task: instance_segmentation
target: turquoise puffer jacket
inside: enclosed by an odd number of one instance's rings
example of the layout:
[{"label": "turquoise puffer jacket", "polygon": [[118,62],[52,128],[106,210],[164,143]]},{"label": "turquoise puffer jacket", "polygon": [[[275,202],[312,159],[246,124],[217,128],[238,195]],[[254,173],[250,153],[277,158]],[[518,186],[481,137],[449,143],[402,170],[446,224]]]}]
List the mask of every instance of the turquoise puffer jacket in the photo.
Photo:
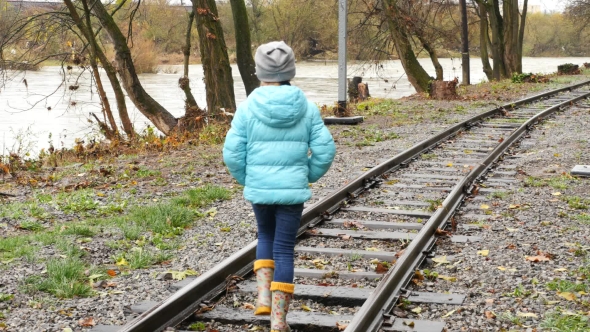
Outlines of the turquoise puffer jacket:
[{"label": "turquoise puffer jacket", "polygon": [[307,100],[303,92],[297,87],[286,85],[280,86],[265,86],[255,89],[243,104],[238,107],[226,138],[223,150],[223,158],[230,172],[244,188],[244,198],[255,204],[282,204],[287,205],[303,203],[311,198],[311,192],[308,184],[318,181],[328,170],[335,156],[335,145],[330,133],[323,123],[318,108]]}]

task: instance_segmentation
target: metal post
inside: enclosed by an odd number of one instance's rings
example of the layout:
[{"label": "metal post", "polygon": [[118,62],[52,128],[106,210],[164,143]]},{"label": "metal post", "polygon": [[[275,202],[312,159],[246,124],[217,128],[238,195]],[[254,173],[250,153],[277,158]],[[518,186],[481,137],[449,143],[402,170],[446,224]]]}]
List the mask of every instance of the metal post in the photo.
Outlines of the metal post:
[{"label": "metal post", "polygon": [[338,75],[338,80],[339,84],[338,89],[338,103],[339,113],[346,111],[347,95],[347,72],[346,61],[347,47],[346,43],[347,37],[347,0],[339,0],[339,24],[338,31],[339,35],[338,52],[338,60],[339,64]]},{"label": "metal post", "polygon": [[468,85],[470,84],[470,60],[469,51],[468,30],[467,11],[466,0],[460,0],[461,11],[462,19],[462,30],[461,34],[462,40],[462,58],[463,84]]}]

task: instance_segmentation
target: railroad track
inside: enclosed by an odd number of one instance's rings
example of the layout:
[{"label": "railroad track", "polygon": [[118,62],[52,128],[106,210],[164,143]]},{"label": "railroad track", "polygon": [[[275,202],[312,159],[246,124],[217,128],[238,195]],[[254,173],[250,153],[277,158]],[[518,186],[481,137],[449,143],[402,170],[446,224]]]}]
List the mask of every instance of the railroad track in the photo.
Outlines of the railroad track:
[{"label": "railroad track", "polygon": [[[515,170],[498,162],[513,145],[518,142],[540,121],[590,95],[589,81],[545,93],[485,112],[447,129],[370,169],[354,180],[304,210],[296,253],[296,289],[294,306],[287,319],[295,330],[315,331],[339,330],[352,331],[444,331],[445,322],[398,319],[390,313],[402,294],[412,303],[431,303],[462,304],[464,295],[408,292],[405,288],[423,261],[431,254],[437,235],[449,236],[452,242],[476,242],[482,239],[476,236],[456,236],[444,231],[466,198],[476,193],[491,193],[510,189]],[[182,330],[187,319],[238,325],[263,323],[268,317],[253,316],[251,310],[241,306],[249,300],[254,301],[255,283],[249,279],[257,245],[254,241],[196,279],[188,279],[177,285],[178,291],[161,303],[145,305],[138,317],[123,327],[97,327],[93,331],[161,331],[177,326]],[[484,189],[477,184],[484,180],[487,185]],[[312,312],[314,308],[327,313]]]}]

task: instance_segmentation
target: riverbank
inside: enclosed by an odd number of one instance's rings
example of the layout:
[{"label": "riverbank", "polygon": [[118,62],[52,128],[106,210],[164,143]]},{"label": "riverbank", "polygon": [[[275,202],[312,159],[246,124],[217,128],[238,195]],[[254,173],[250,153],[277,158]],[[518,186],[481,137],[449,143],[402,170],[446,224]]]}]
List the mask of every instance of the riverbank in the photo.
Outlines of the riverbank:
[{"label": "riverbank", "polygon": [[[171,142],[152,137],[152,148],[128,145],[104,146],[103,153],[82,154],[72,149],[67,158],[54,160],[49,157],[14,172],[15,177],[0,174],[0,191],[16,196],[0,198],[0,271],[0,329],[11,331],[45,331],[82,330],[94,324],[124,324],[131,305],[145,300],[158,301],[171,294],[169,285],[189,275],[200,274],[256,238],[256,227],[251,209],[241,195],[241,188],[228,174],[221,160],[221,147],[226,127],[217,127],[198,139]],[[508,81],[487,83],[461,88],[459,100],[445,101],[431,100],[422,95],[415,95],[399,100],[370,100],[358,105],[358,114],[367,117],[362,125],[350,127],[329,127],[338,146],[337,158],[327,176],[311,187],[314,194],[312,202],[380,162],[385,156],[394,154],[467,117],[523,97],[588,79],[587,75],[551,77],[554,82],[513,84]],[[82,144],[83,151],[89,151],[88,145]]]}]

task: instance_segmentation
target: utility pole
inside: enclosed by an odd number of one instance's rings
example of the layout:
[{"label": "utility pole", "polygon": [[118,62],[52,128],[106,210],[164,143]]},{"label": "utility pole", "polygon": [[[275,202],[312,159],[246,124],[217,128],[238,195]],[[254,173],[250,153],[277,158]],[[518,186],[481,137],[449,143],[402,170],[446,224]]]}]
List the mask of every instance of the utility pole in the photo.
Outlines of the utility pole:
[{"label": "utility pole", "polygon": [[347,63],[346,59],[347,51],[347,0],[339,0],[339,22],[338,31],[339,35],[338,44],[338,61],[339,65],[338,70],[338,114],[344,114],[347,106]]},{"label": "utility pole", "polygon": [[462,83],[466,85],[470,85],[470,60],[469,51],[468,30],[467,11],[466,0],[460,0],[461,11],[462,21],[462,30],[461,34],[462,40],[462,63],[463,79]]}]

